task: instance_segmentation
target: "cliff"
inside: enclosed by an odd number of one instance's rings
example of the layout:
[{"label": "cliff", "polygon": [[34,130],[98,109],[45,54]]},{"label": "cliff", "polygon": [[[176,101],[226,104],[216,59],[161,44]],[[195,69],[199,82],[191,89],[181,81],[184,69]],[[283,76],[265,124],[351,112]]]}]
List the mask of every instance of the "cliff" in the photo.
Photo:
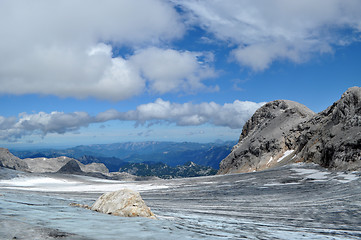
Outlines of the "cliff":
[{"label": "cliff", "polygon": [[297,141],[299,150],[294,160],[301,161],[313,162],[328,168],[338,170],[355,170],[361,168],[361,87],[354,87],[349,89],[342,95],[341,99],[334,103],[334,104],[318,114],[304,125],[300,127],[301,135]]}]

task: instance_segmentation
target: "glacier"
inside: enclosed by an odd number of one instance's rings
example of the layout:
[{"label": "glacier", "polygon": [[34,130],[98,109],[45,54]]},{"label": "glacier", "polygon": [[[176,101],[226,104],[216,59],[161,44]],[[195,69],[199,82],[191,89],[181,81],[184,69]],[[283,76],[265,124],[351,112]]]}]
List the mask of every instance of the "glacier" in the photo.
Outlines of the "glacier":
[{"label": "glacier", "polygon": [[[361,239],[361,172],[341,172],[329,171],[314,164],[299,163],[259,172],[166,180],[136,181],[127,182],[64,174],[31,174],[3,168],[0,169],[0,239],[156,239]],[[140,192],[143,199],[156,215],[158,220],[143,218],[125,218],[98,213],[87,209],[72,207],[69,203],[75,203],[91,205],[102,193],[121,189],[129,188]]]}]

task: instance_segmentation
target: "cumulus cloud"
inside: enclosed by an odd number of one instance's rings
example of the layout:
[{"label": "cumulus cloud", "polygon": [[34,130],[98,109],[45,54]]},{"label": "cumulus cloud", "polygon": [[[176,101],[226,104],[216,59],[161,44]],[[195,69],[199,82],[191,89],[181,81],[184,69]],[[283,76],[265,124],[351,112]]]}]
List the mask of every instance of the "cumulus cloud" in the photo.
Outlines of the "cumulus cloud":
[{"label": "cumulus cloud", "polygon": [[219,126],[226,126],[234,129],[241,128],[244,124],[258,108],[262,106],[265,103],[257,103],[246,101],[241,101],[237,100],[232,103],[227,103],[223,105],[220,105],[214,102],[195,104],[189,103],[191,102],[181,104],[168,101],[158,98],[155,102],[146,104],[139,105],[136,109],[123,113],[113,110],[102,113],[97,116],[97,119],[106,120],[117,120],[135,121],[137,125],[142,125],[147,124],[149,125],[161,123],[173,123],[179,126],[194,126],[207,123]]},{"label": "cumulus cloud", "polygon": [[[44,0],[30,1],[0,1],[0,27],[1,33],[0,56],[0,94],[39,94],[81,98],[92,97],[116,101],[127,99],[147,91],[157,94],[172,92],[193,92],[201,90],[218,91],[218,85],[210,86],[204,82],[209,78],[216,76],[212,62],[215,56],[209,52],[190,51],[172,48],[174,41],[186,36],[187,27],[199,26],[211,34],[200,39],[205,43],[224,42],[230,47],[230,57],[240,64],[256,71],[267,69],[275,60],[287,60],[298,63],[305,61],[313,54],[333,52],[333,45],[347,45],[360,39],[351,34],[338,34],[340,28],[355,32],[361,32],[361,2],[357,0],[312,0],[296,1],[280,0],[270,1],[230,0],[226,1],[156,0],[110,0],[106,1],[86,0],[72,1],[68,0],[51,2]],[[128,55],[113,55],[113,49],[124,48],[130,49]]]},{"label": "cumulus cloud", "polygon": [[38,112],[40,113],[31,114],[23,113],[19,114],[18,118],[12,117],[7,118],[0,116],[0,139],[3,140],[13,141],[26,135],[39,134],[43,136],[49,133],[54,133],[63,134],[70,131],[74,131],[80,129],[81,127],[85,127],[94,122],[94,118],[87,113],[83,112],[66,113],[60,112],[50,112],[52,113]]},{"label": "cumulus cloud", "polygon": [[175,2],[192,16],[192,24],[199,25],[220,40],[234,44],[234,49],[231,55],[243,66],[249,67],[255,71],[261,71],[269,67],[273,61],[282,60],[288,60],[298,63],[307,60],[310,55],[317,53],[331,52],[334,45],[350,44],[355,40],[338,33],[338,29],[346,29],[357,32],[361,32],[361,2],[356,0],[312,0],[296,1],[280,0],[270,1],[264,0],[260,1],[240,0],[221,1],[213,0],[208,1],[172,0]]},{"label": "cumulus cloud", "polygon": [[77,130],[81,127],[86,126],[90,123],[92,118],[85,112],[64,113],[62,112],[52,112],[49,114],[42,112],[35,114],[29,114],[23,113],[19,115],[19,121],[15,125],[16,128],[23,129],[29,131],[40,131],[44,134],[51,133],[59,133],[61,134],[69,131],[73,131]]},{"label": "cumulus cloud", "polygon": [[39,134],[43,136],[49,133],[55,133],[62,134],[78,130],[91,124],[98,123],[103,123],[111,120],[128,121],[134,121],[136,125],[146,125],[150,126],[154,124],[175,124],[178,126],[195,126],[205,124],[211,124],[217,126],[225,126],[234,129],[242,128],[244,124],[258,108],[265,103],[257,103],[237,100],[232,103],[228,103],[221,105],[214,102],[195,104],[189,103],[172,103],[169,101],[165,101],[159,98],[154,102],[140,105],[134,110],[126,112],[122,112],[115,110],[110,110],[100,113],[94,117],[85,112],[75,112],[71,113],[55,112],[48,113],[42,112],[32,114],[22,113],[17,117],[4,117],[0,116],[0,140],[14,141],[26,135]]},{"label": "cumulus cloud", "polygon": [[[212,77],[216,75],[213,69],[205,62],[202,62],[197,58],[206,56],[202,53],[183,51],[178,51],[170,49],[165,50],[153,47],[149,48],[138,51],[130,60],[135,66],[137,66],[145,78],[149,80],[151,90],[157,93],[162,93],[178,91],[180,90],[189,91],[204,89],[207,87],[200,81]],[[208,56],[207,54],[207,59],[212,59]]]},{"label": "cumulus cloud", "polygon": [[[0,28],[2,33],[0,48],[0,82],[1,86],[0,93],[21,94],[48,94],[64,97],[73,97],[80,98],[95,97],[100,99],[117,100],[126,99],[144,92],[148,82],[154,92],[165,93],[169,91],[189,91],[205,87],[200,81],[213,74],[211,69],[197,60],[198,53],[183,52],[155,47],[183,36],[185,28],[177,12],[170,2],[158,0],[122,1],[111,0],[104,2],[92,0],[88,1],[61,1],[51,2],[41,0],[32,2],[26,1],[1,1],[0,6]],[[125,47],[138,50],[134,56],[113,56],[112,47]],[[149,57],[148,61],[140,59],[143,57]],[[151,70],[147,64],[157,68]],[[169,81],[164,80],[169,77]]]}]

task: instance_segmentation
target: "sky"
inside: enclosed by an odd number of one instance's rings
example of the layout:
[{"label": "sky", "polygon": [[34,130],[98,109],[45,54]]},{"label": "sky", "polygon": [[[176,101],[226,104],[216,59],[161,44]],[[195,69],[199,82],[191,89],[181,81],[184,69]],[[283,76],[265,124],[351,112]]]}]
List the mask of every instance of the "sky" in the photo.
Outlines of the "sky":
[{"label": "sky", "polygon": [[349,87],[361,85],[361,0],[306,0],[300,1],[278,0],[121,0],[63,0],[59,1],[39,0],[1,0],[0,5],[0,146],[11,148],[44,148],[133,141],[185,141],[192,142],[237,141],[245,123],[257,109],[267,102],[279,99],[285,99],[302,103],[315,112],[320,112],[336,101]]}]

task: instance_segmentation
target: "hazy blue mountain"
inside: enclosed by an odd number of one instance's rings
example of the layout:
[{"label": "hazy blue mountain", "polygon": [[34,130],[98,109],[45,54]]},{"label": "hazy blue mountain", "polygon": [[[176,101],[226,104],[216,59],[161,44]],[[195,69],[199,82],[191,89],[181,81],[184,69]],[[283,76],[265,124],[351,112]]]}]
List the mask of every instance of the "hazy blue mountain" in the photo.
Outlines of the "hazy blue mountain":
[{"label": "hazy blue mountain", "polygon": [[201,143],[187,142],[166,142],[148,141],[146,142],[130,142],[107,144],[82,145],[71,148],[63,149],[48,149],[21,151],[12,150],[11,152],[16,156],[20,158],[36,158],[41,157],[52,158],[61,156],[65,156],[79,160],[82,164],[97,163],[104,163],[110,171],[116,171],[126,163],[159,162],[164,163],[172,167],[185,164],[187,162],[191,161],[199,165],[212,167],[218,170],[219,164],[230,152],[234,142]]},{"label": "hazy blue mountain", "polygon": [[191,177],[204,176],[214,175],[218,172],[214,168],[203,166],[198,165],[192,162],[188,162],[182,165],[178,165],[174,167],[168,166],[167,164],[159,162],[157,163],[149,162],[144,163],[129,163],[125,165],[118,170],[121,172],[126,172],[133,175],[145,177],[148,176],[155,176],[166,179],[173,178]]}]

